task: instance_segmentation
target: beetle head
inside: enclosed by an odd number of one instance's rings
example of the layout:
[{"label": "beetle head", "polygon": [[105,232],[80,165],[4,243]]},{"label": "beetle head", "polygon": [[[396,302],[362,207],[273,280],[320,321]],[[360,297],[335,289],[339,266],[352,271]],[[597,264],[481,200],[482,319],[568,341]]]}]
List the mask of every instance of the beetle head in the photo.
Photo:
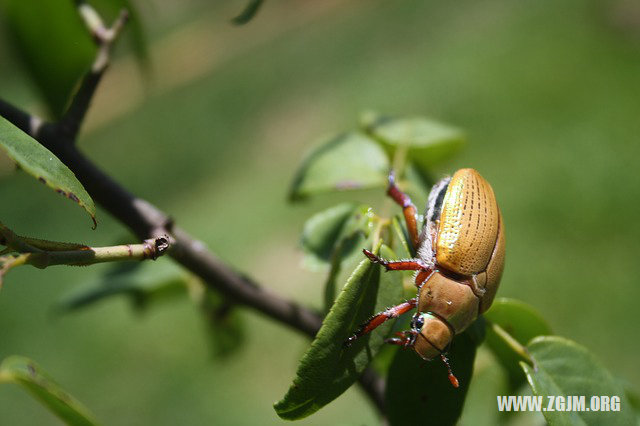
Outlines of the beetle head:
[{"label": "beetle head", "polygon": [[454,336],[448,325],[436,316],[430,313],[419,313],[414,316],[411,322],[412,332],[414,339],[412,343],[414,349],[424,360],[430,360],[441,355],[448,346]]}]

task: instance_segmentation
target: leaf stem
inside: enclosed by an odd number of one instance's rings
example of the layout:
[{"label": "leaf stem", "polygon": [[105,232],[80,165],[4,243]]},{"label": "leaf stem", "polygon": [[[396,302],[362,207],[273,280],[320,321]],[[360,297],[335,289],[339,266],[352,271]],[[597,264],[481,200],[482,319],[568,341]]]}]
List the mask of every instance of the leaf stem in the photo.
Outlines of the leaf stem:
[{"label": "leaf stem", "polygon": [[[31,265],[41,269],[55,265],[63,265],[81,266],[114,261],[155,259],[165,253],[170,248],[170,241],[168,236],[162,236],[146,240],[139,244],[133,244],[93,248],[80,245],[80,249],[70,250],[48,251],[32,251],[16,255],[10,255],[0,256],[0,283],[3,275],[13,268],[24,265]],[[68,243],[61,243],[63,247],[67,247]],[[53,245],[53,242],[46,242]]]},{"label": "leaf stem", "polygon": [[526,347],[519,342],[510,334],[503,328],[497,324],[487,320],[487,323],[491,328],[509,347],[511,349],[525,361],[533,366],[534,362],[529,353]]}]

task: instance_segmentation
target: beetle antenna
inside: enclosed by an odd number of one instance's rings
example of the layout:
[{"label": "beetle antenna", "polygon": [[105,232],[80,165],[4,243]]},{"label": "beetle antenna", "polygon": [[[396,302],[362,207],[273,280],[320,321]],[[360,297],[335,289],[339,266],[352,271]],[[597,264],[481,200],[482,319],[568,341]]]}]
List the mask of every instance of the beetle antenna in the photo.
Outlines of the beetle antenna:
[{"label": "beetle antenna", "polygon": [[459,382],[455,375],[453,374],[448,358],[443,354],[440,355],[440,356],[442,360],[445,364],[447,368],[448,372],[448,376],[449,380],[454,387],[457,388],[459,387]]}]

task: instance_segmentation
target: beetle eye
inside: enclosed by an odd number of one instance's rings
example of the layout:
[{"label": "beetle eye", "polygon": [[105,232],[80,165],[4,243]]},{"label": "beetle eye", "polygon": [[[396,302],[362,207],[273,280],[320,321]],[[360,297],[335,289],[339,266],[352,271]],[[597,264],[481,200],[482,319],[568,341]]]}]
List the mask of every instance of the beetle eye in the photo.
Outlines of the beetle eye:
[{"label": "beetle eye", "polygon": [[424,318],[423,320],[422,316],[417,316],[412,319],[411,324],[412,329],[419,331],[421,330],[424,324]]}]

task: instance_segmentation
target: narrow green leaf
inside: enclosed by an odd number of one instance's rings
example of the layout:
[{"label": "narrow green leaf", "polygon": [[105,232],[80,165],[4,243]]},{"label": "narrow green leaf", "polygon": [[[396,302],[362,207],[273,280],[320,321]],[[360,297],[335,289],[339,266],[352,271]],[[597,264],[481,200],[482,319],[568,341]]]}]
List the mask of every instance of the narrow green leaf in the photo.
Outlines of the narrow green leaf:
[{"label": "narrow green leaf", "polygon": [[69,311],[87,307],[109,298],[117,296],[124,296],[130,298],[133,306],[139,309],[148,307],[151,302],[169,299],[185,294],[188,275],[172,262],[165,259],[159,259],[155,262],[124,263],[113,268],[94,282],[75,290],[72,294],[63,299],[58,305],[59,311]]},{"label": "narrow green leaf", "polygon": [[[543,414],[549,425],[630,425],[635,423],[635,414],[622,386],[617,382],[596,357],[585,348],[570,340],[556,336],[545,336],[534,339],[527,348],[534,362],[533,367],[521,362],[521,364],[535,395],[543,397]],[[568,410],[567,403],[574,404],[573,397],[584,396],[585,411]],[[566,401],[560,401],[556,398],[551,404],[549,396],[562,396]],[[610,399],[615,396],[619,399],[619,404],[613,403]],[[595,411],[605,409],[607,405],[610,411]],[[603,398],[608,399],[605,405]]]},{"label": "narrow green leaf", "polygon": [[96,209],[92,199],[70,169],[65,165],[50,151],[4,118],[0,116],[0,149],[4,150],[23,170],[65,197],[75,202],[87,211],[96,227]]},{"label": "narrow green leaf", "polygon": [[250,0],[250,1],[242,12],[231,20],[236,25],[243,25],[247,23],[253,19],[262,5],[264,0]]},{"label": "narrow green leaf", "polygon": [[[552,334],[552,330],[544,318],[532,307],[520,301],[507,298],[496,298],[491,307],[484,315],[487,320],[498,325],[522,345],[526,346],[531,339],[538,336]],[[504,340],[489,327],[487,331],[486,343],[499,362],[505,369],[508,375],[510,390],[514,391],[524,384],[526,379],[518,363],[523,360]]]},{"label": "narrow green leaf", "polygon": [[28,73],[40,91],[54,117],[59,118],[65,109],[71,93],[79,78],[90,66],[95,51],[95,47],[78,14],[72,1],[44,0],[33,2],[18,0],[4,0],[7,21],[5,27],[16,48],[16,52],[25,64]]},{"label": "narrow green leaf", "polygon": [[[323,323],[322,327],[301,361],[293,383],[282,400],[273,405],[277,413],[282,419],[293,420],[303,418],[315,412],[336,398],[352,385],[378,352],[394,321],[389,321],[371,333],[357,340],[351,347],[345,348],[343,343],[360,325],[374,314],[400,302],[402,294],[400,275],[390,273],[381,275],[381,268],[366,259],[355,269]],[[394,258],[394,254],[386,246],[382,246],[379,253],[386,258]]]},{"label": "narrow green leaf", "polygon": [[465,139],[464,135],[460,130],[438,122],[422,117],[403,117],[395,118],[375,115],[363,118],[363,127],[370,135],[381,142],[392,152],[400,146],[407,146],[407,159],[413,162],[422,170],[427,172],[435,165],[439,164],[448,159],[458,151],[464,145]]},{"label": "narrow green leaf", "polygon": [[481,331],[475,328],[484,328],[482,321],[477,321],[467,331],[455,337],[448,355],[453,371],[460,383],[460,388],[454,388],[448,380],[448,372],[443,362],[439,358],[429,362],[423,360],[412,350],[398,350],[389,370],[385,397],[390,425],[432,424],[437,425],[454,425],[460,417],[473,372],[473,365]]},{"label": "narrow green leaf", "polygon": [[298,200],[318,193],[378,187],[386,187],[389,165],[388,157],[382,148],[371,138],[361,133],[351,132],[334,137],[324,142],[307,156],[297,173],[291,188],[289,196],[291,200]]},{"label": "narrow green leaf", "polygon": [[13,383],[18,384],[25,388],[28,392],[68,425],[80,426],[95,425],[96,421],[88,409],[70,395],[61,389],[59,385],[50,378],[45,371],[33,361],[27,358],[19,356],[12,356],[5,359],[0,365],[0,382]]}]

